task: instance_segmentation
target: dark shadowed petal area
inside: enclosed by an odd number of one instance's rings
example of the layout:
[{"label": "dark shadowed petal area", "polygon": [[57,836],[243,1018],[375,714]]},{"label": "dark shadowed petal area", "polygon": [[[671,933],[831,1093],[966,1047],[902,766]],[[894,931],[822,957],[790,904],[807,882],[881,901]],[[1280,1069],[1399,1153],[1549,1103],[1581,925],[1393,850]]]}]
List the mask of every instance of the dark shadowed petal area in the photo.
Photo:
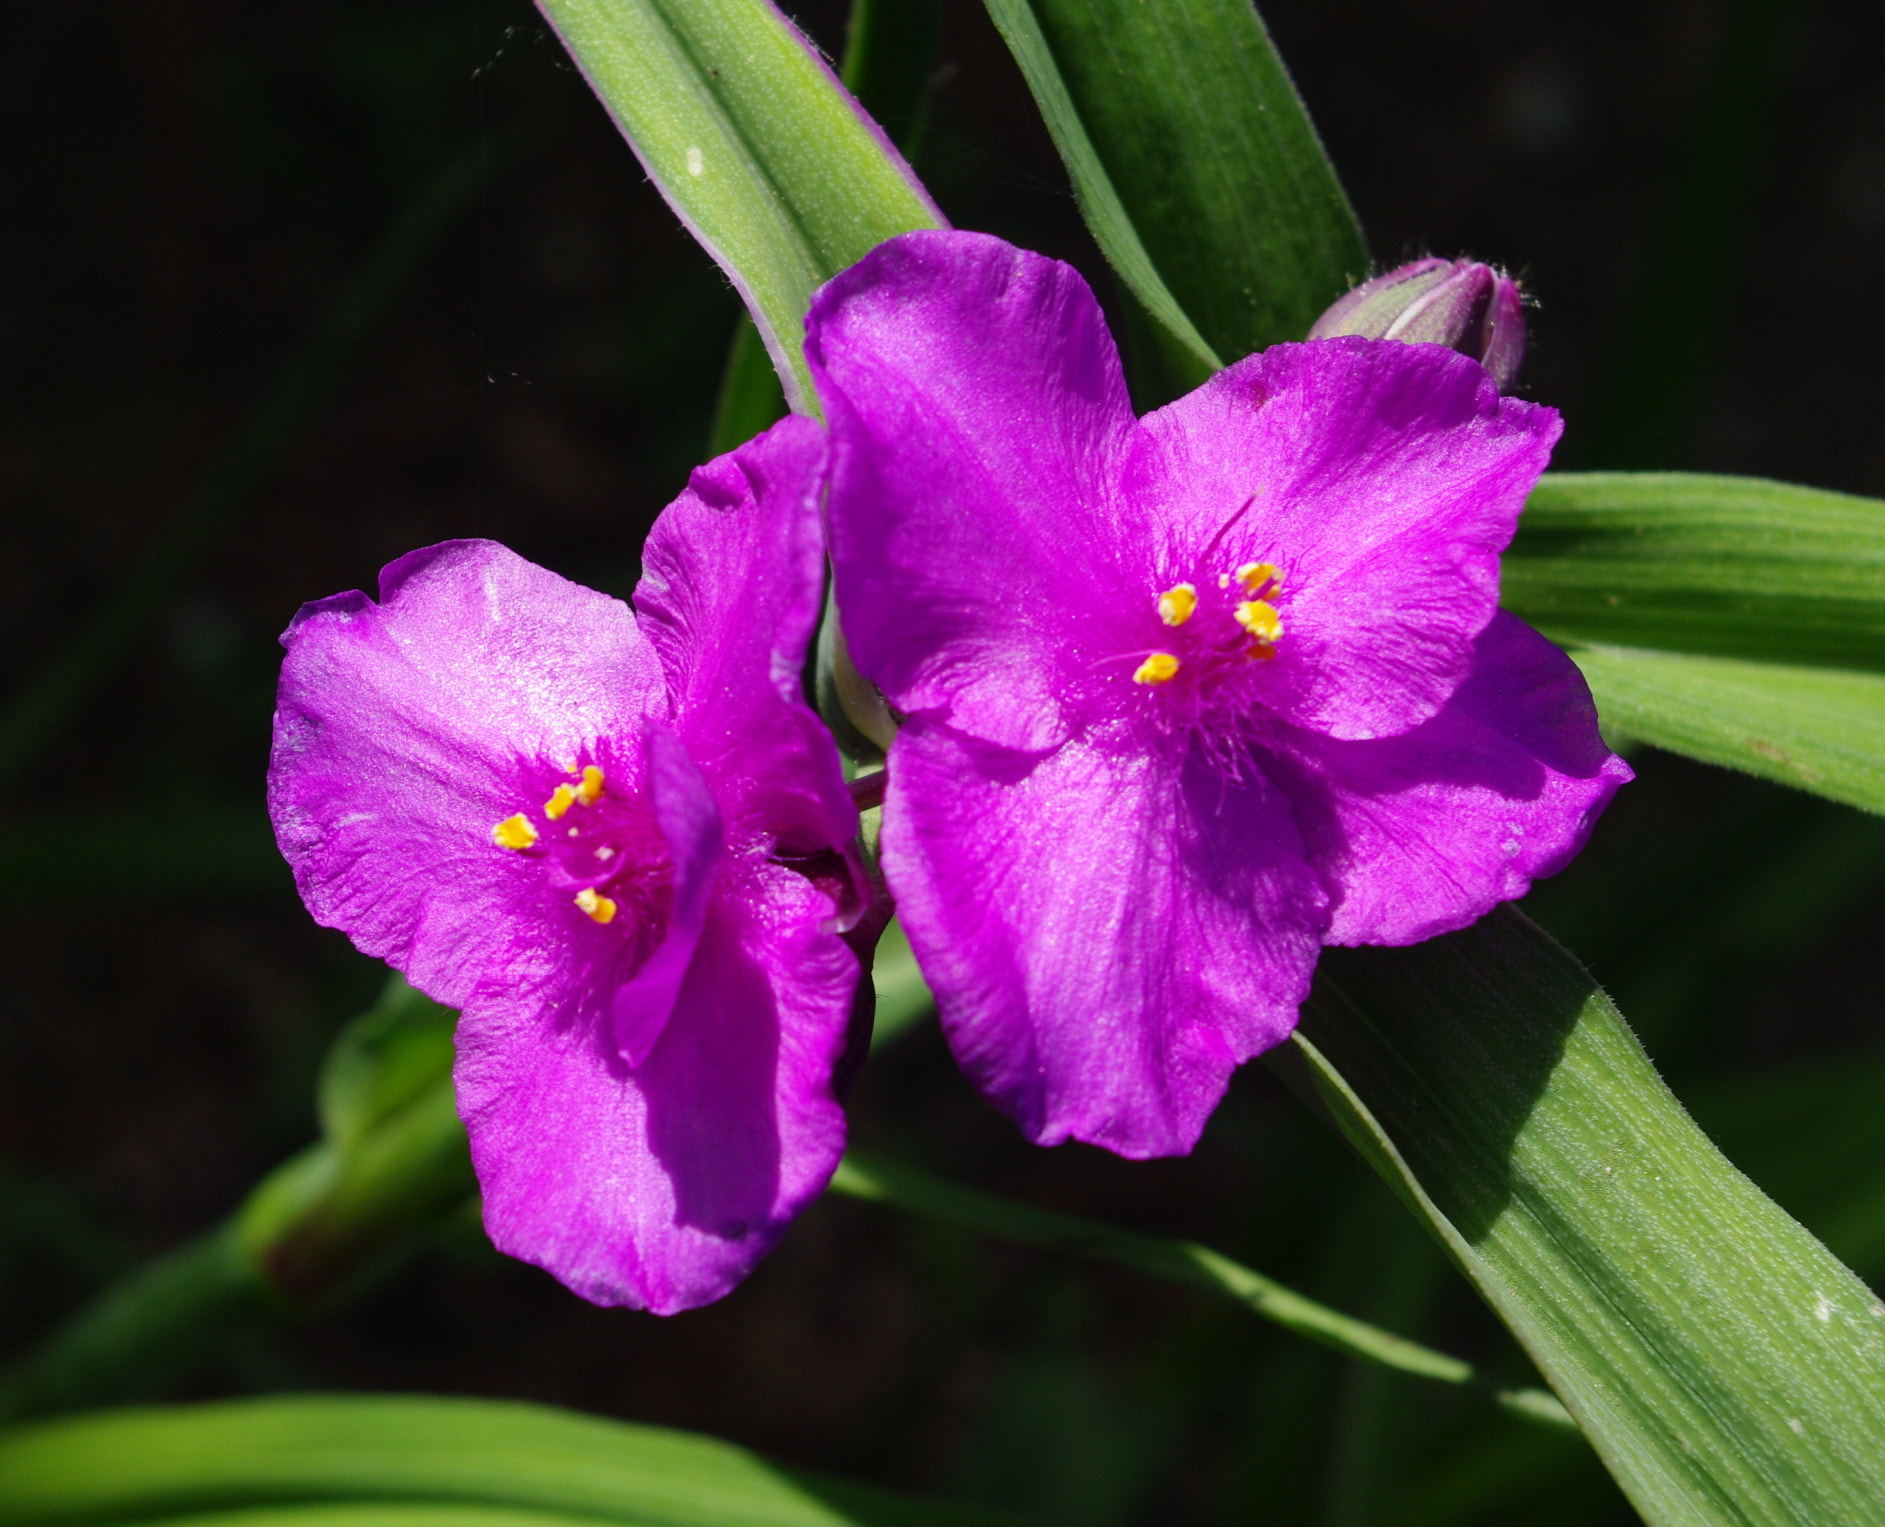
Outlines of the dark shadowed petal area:
[{"label": "dark shadowed petal area", "polygon": [[1143,752],[1109,756],[1077,741],[1043,758],[996,750],[918,721],[903,729],[892,752],[883,844],[885,869],[913,946],[936,992],[949,1042],[969,1076],[1039,1144],[1079,1138],[1131,1157],[1182,1153],[1193,1145],[1235,1066],[1289,1034],[1327,923],[1320,882],[1305,859],[1287,801],[1260,778],[1241,788]]},{"label": "dark shadowed petal area", "polygon": [[1275,771],[1294,802],[1310,855],[1336,894],[1329,943],[1408,944],[1470,924],[1499,902],[1523,896],[1533,879],[1553,874],[1575,856],[1599,813],[1632,771],[1601,742],[1589,690],[1571,659],[1517,618],[1501,611],[1478,640],[1472,674],[1440,712],[1408,734],[1380,741],[1342,742],[1292,728],[1282,734]]},{"label": "dark shadowed petal area", "polygon": [[859,968],[842,940],[819,931],[833,904],[800,875],[761,863],[726,872],[740,882],[711,906],[671,1019],[643,1066],[628,1067],[605,1032],[495,987],[479,995],[460,1020],[455,1078],[483,1193],[486,1228],[500,1250],[545,1267],[591,1301],[671,1313],[710,1302],[729,1291],[777,1241],[786,1224],[826,1183],[842,1152],[845,1120],[830,1087]]},{"label": "dark shadowed petal area", "polygon": [[1221,559],[1227,567],[1262,560],[1281,569],[1282,591],[1274,600],[1284,625],[1265,696],[1269,708],[1300,727],[1345,739],[1398,735],[1434,714],[1469,672],[1475,641],[1497,607],[1498,559],[1561,428],[1556,411],[1500,396],[1479,364],[1438,346],[1338,338],[1271,348],[1220,372],[1201,388],[1143,420],[1147,434],[1130,472],[1131,489],[1147,520],[1202,548],[1253,494],[1252,506],[1223,537]]},{"label": "dark shadowed petal area", "polygon": [[579,978],[591,968],[594,928],[578,915],[538,924],[547,893],[531,863],[493,847],[493,824],[541,801],[556,761],[575,757],[598,737],[630,736],[668,708],[658,665],[627,604],[567,581],[490,542],[454,542],[412,553],[384,570],[380,605],[355,592],[306,606],[286,633],[268,795],[278,841],[316,921],[344,930],[365,953],[386,959],[436,1000],[462,1006],[487,968],[504,964],[523,986]]},{"label": "dark shadowed petal area", "polygon": [[647,732],[646,798],[656,825],[667,846],[672,868],[665,934],[632,977],[615,989],[609,1004],[615,1041],[622,1058],[632,1066],[641,1064],[665,1028],[698,945],[724,847],[721,820],[709,787],[677,736],[667,726],[655,724]]},{"label": "dark shadowed petal area", "polygon": [[808,320],[807,353],[833,433],[833,475],[829,513],[838,599],[852,656],[902,711],[946,716],[958,728],[1006,746],[1041,748],[1063,739],[1070,727],[1058,704],[1065,677],[1056,659],[1069,652],[1069,603],[1113,552],[1095,533],[1118,517],[1118,466],[1134,425],[1116,351],[1090,290],[1071,268],[978,234],[912,233],[890,241],[821,289]]},{"label": "dark shadowed petal area", "polygon": [[[824,574],[823,536],[819,516],[825,481],[825,431],[808,419],[791,415],[751,441],[694,471],[686,491],[664,511],[644,547],[644,573],[633,597],[643,630],[659,655],[674,698],[677,727],[690,755],[710,780],[734,839],[761,832],[789,857],[848,846],[858,827],[835,747],[805,700],[801,668],[819,613]],[[854,915],[867,892],[861,865],[847,849],[843,860],[854,885],[845,916]]]}]

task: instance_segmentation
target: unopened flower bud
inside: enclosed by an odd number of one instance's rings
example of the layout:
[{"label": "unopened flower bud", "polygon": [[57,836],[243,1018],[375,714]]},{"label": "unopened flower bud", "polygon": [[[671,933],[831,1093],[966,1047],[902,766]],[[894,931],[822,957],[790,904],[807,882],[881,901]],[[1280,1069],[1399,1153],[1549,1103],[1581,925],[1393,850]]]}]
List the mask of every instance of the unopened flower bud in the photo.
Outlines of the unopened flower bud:
[{"label": "unopened flower bud", "polygon": [[1331,306],[1311,327],[1309,339],[1346,335],[1445,345],[1469,355],[1484,366],[1502,393],[1516,380],[1525,345],[1523,298],[1517,283],[1502,272],[1481,262],[1430,258],[1405,265],[1356,287]]}]

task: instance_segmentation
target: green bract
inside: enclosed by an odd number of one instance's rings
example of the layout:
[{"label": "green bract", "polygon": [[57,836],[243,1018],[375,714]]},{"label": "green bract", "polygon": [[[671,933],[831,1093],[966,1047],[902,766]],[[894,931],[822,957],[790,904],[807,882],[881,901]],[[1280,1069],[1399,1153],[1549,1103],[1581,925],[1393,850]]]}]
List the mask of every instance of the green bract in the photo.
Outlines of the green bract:
[{"label": "green bract", "polygon": [[765,0],[546,0],[546,14],[668,200],[741,291],[795,409],[816,412],[801,352],[801,326],[812,289],[895,233],[942,225],[941,215],[801,36]]}]

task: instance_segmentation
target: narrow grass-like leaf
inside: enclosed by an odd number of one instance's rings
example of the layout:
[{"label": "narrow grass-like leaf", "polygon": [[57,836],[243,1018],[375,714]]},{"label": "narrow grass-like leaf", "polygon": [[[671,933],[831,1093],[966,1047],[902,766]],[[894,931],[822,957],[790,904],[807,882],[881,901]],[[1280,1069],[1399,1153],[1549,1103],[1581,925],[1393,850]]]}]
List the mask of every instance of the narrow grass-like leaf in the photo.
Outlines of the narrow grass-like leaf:
[{"label": "narrow grass-like leaf", "polygon": [[1500,1387],[1484,1379],[1468,1363],[1333,1310],[1199,1243],[1149,1236],[991,1196],[937,1178],[904,1164],[851,1150],[830,1184],[834,1192],[893,1205],[977,1232],[1102,1261],[1225,1296],[1289,1331],[1354,1357],[1423,1378],[1478,1390],[1511,1413],[1546,1426],[1575,1430],[1573,1422],[1553,1397],[1537,1389]]},{"label": "narrow grass-like leaf", "polygon": [[1681,473],[1548,474],[1533,491],[1502,569],[1502,604],[1554,638],[1745,658],[1764,663],[1841,666],[1885,671],[1885,502],[1758,479]]},{"label": "narrow grass-like leaf", "polygon": [[1590,684],[1605,728],[1703,761],[1777,780],[1871,812],[1885,812],[1885,674],[1757,662],[1628,648],[1593,645],[1573,648],[1571,653]]},{"label": "narrow grass-like leaf", "polygon": [[915,228],[944,226],[943,217],[884,135],[857,106],[805,38],[766,0],[541,0],[541,7],[665,198],[739,290],[755,320],[794,409],[816,411],[802,352],[802,323],[814,288],[889,237]]},{"label": "narrow grass-like leaf", "polygon": [[1885,1093],[1885,1055],[1875,1053],[1854,1059],[1800,1063],[1779,1070],[1723,1077],[1699,1087],[1690,1101],[1699,1124],[1760,1184],[1809,1223],[1835,1254],[1856,1270],[1875,1278],[1885,1271],[1885,1113],[1878,1101]]},{"label": "narrow grass-like leaf", "polygon": [[[1289,76],[1250,0],[1030,0],[1042,43],[1084,140],[1162,282],[1215,355],[1228,362],[1274,342],[1301,338],[1322,310],[1368,272],[1369,256],[1359,225]],[[1064,126],[1054,132],[1079,186],[1094,173],[1077,165],[1068,148],[1075,138]],[[1027,8],[1024,0],[990,0],[998,22]],[[1016,50],[1045,115],[1048,105],[1034,65]],[[1088,213],[1104,248],[1110,226]]]},{"label": "narrow grass-like leaf", "polygon": [[1283,1067],[1421,1216],[1530,1353],[1652,1527],[1876,1521],[1885,1497],[1885,1305],[1712,1147],[1662,1084],[1613,1006],[1572,957],[1510,908],[1467,930],[1410,949],[1327,951],[1300,1034]]},{"label": "narrow grass-like leaf", "polygon": [[916,1500],[772,1465],[740,1448],[699,1435],[620,1423],[532,1405],[442,1398],[320,1396],[236,1402],[166,1410],[119,1412],[49,1423],[0,1437],[0,1522],[10,1527],[177,1521],[236,1511],[251,1521],[305,1521],[308,1527],[430,1527],[585,1522],[658,1527],[987,1527],[1012,1519],[978,1509]]},{"label": "narrow grass-like leaf", "polygon": [[1070,176],[1079,206],[1100,248],[1130,290],[1189,353],[1195,362],[1214,371],[1224,363],[1168,288],[1086,128],[1029,0],[987,0],[987,9],[1020,68]]}]

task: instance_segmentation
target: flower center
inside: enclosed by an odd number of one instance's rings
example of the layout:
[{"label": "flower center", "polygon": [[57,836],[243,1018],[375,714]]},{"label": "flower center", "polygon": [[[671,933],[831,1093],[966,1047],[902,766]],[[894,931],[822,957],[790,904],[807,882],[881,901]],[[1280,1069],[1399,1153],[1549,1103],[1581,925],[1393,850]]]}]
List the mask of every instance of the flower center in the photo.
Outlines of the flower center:
[{"label": "flower center", "polygon": [[495,824],[491,831],[494,845],[542,863],[552,885],[568,893],[573,907],[598,925],[614,922],[626,901],[631,904],[630,923],[641,928],[659,927],[665,921],[665,903],[671,888],[671,858],[660,832],[641,800],[608,791],[603,768],[593,763],[562,767],[567,778],[556,781],[536,811],[521,811]]},{"label": "flower center", "polygon": [[1274,658],[1285,628],[1274,602],[1282,588],[1278,568],[1270,562],[1250,562],[1216,578],[1218,596],[1202,601],[1196,584],[1182,581],[1155,596],[1155,612],[1168,629],[1188,628],[1185,638],[1146,654],[1131,676],[1133,683],[1150,686],[1170,685],[1183,674],[1196,682],[1219,679],[1228,671]]}]

